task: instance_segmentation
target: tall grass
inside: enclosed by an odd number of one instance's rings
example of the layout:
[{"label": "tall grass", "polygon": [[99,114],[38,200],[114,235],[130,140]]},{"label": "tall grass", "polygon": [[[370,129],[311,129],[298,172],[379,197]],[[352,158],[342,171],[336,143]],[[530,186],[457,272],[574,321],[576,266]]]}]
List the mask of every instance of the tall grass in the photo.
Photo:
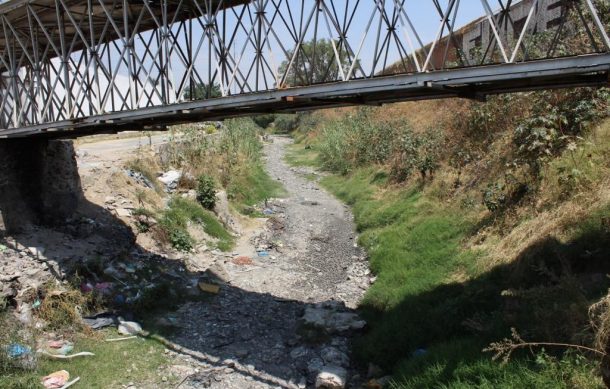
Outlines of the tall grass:
[{"label": "tall grass", "polygon": [[222,188],[226,189],[230,200],[240,209],[275,196],[281,195],[282,191],[281,185],[269,177],[263,168],[261,135],[263,131],[252,119],[233,119],[225,121],[225,129],[213,135],[207,135],[196,129],[190,128],[185,128],[183,137],[170,143],[162,158],[165,166],[181,167],[195,178],[204,174],[213,178]]}]

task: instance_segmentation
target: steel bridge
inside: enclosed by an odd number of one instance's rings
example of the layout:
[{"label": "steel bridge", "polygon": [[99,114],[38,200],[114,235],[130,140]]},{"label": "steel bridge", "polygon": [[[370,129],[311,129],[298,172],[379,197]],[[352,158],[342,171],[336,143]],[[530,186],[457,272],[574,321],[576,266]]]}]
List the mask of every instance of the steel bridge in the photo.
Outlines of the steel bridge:
[{"label": "steel bridge", "polygon": [[490,94],[563,87],[608,85],[610,67],[609,0],[214,0],[10,0],[0,5],[0,137],[48,136],[65,137],[126,130],[159,129],[167,125],[268,112],[289,112],[326,107],[451,97],[482,99]]}]

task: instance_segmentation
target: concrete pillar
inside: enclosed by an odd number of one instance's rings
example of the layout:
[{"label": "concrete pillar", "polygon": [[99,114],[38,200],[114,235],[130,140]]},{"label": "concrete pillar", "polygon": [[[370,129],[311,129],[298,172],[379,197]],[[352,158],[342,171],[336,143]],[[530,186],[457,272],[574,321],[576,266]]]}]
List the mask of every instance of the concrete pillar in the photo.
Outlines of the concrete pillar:
[{"label": "concrete pillar", "polygon": [[50,225],[63,223],[75,212],[82,197],[82,190],[76,162],[74,149],[71,141],[51,140],[32,138],[26,139],[0,140],[0,211],[7,232],[18,232],[29,225],[36,224]]}]

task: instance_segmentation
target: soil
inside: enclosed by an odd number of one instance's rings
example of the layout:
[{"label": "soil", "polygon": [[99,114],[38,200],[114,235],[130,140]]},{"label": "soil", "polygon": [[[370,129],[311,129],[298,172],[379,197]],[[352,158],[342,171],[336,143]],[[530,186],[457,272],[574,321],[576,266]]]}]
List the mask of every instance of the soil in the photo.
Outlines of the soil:
[{"label": "soil", "polygon": [[[62,279],[72,266],[85,263],[92,258],[113,270],[135,268],[140,278],[126,273],[116,275],[121,283],[154,283],[160,276],[154,269],[168,275],[199,297],[189,302],[175,301],[174,310],[156,318],[159,325],[172,327],[167,337],[175,346],[165,351],[171,363],[159,373],[159,381],[124,385],[133,388],[174,387],[178,382],[180,388],[297,388],[314,387],[318,372],[326,370],[343,372],[348,387],[357,387],[361,382],[361,374],[350,358],[351,342],[365,324],[354,310],[372,280],[365,254],[357,245],[353,217],[348,208],[310,179],[312,169],[289,167],[283,158],[291,139],[274,136],[264,147],[268,173],[283,184],[287,193],[282,199],[270,199],[257,207],[267,217],[255,219],[231,215],[238,241],[232,253],[223,253],[201,245],[196,252],[185,254],[165,249],[149,234],[138,233],[129,211],[139,206],[138,192],[142,191],[141,183],[127,175],[122,163],[131,158],[142,142],[130,139],[95,142],[77,147],[79,172],[86,201],[79,208],[79,213],[62,228],[35,227],[17,236],[4,237],[0,265],[3,275],[0,291],[12,290],[18,305],[28,306],[20,297],[29,288],[35,288],[53,278]],[[164,136],[155,136],[153,146],[164,143]],[[149,156],[154,153],[147,144],[140,152]],[[230,214],[227,205],[218,215]],[[166,199],[154,199],[160,207]]]}]

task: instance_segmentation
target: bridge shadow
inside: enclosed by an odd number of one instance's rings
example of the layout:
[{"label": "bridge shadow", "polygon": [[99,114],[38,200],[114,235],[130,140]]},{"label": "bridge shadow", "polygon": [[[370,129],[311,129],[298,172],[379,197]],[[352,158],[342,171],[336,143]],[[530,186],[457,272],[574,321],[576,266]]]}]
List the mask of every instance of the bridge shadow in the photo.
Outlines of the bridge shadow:
[{"label": "bridge shadow", "polygon": [[[481,352],[492,343],[511,337],[511,328],[515,328],[525,341],[592,345],[594,335],[590,326],[589,307],[607,294],[610,287],[610,229],[606,222],[609,209],[605,213],[586,221],[572,240],[562,241],[553,236],[545,237],[523,250],[514,261],[496,266],[465,282],[450,282],[419,294],[405,297],[396,307],[384,312],[365,306],[364,315],[372,330],[356,342],[355,350],[362,358],[393,369],[405,380],[416,378],[409,387],[436,387],[458,382],[467,386],[483,382],[504,387],[512,375],[522,377],[526,373],[522,369],[524,365],[536,371],[544,368],[534,362],[534,353],[542,352],[541,348],[529,348],[516,351],[512,356],[520,361],[517,365],[500,366],[500,362],[491,362],[493,354]],[[547,347],[545,353],[560,357],[567,349]]]},{"label": "bridge shadow", "polygon": [[[241,382],[231,382],[239,387],[257,383],[275,387],[295,388],[305,380],[311,384],[316,374],[310,365],[323,366],[319,351],[331,337],[325,331],[306,327],[299,321],[308,307],[319,307],[326,303],[316,304],[240,289],[212,271],[200,272],[189,271],[181,260],[174,260],[150,251],[137,244],[133,228],[107,209],[89,201],[79,192],[74,214],[66,219],[48,218],[42,217],[30,225],[20,225],[20,231],[2,237],[2,242],[12,253],[11,258],[27,266],[31,263],[46,265],[57,279],[65,280],[86,294],[92,293],[104,300],[105,312],[91,312],[140,322],[153,339],[171,341],[174,349],[204,363],[204,367],[183,383],[215,387],[227,387],[223,382],[230,372],[237,372]],[[16,196],[0,197],[0,207],[11,220],[18,220],[19,212],[10,206],[16,202]],[[219,290],[203,291],[198,284],[220,286]],[[80,178],[77,174],[70,186],[81,191]],[[338,335],[340,346],[347,348],[348,336]],[[326,306],[337,308],[336,302],[329,302]],[[348,312],[343,306],[339,311]]]}]

